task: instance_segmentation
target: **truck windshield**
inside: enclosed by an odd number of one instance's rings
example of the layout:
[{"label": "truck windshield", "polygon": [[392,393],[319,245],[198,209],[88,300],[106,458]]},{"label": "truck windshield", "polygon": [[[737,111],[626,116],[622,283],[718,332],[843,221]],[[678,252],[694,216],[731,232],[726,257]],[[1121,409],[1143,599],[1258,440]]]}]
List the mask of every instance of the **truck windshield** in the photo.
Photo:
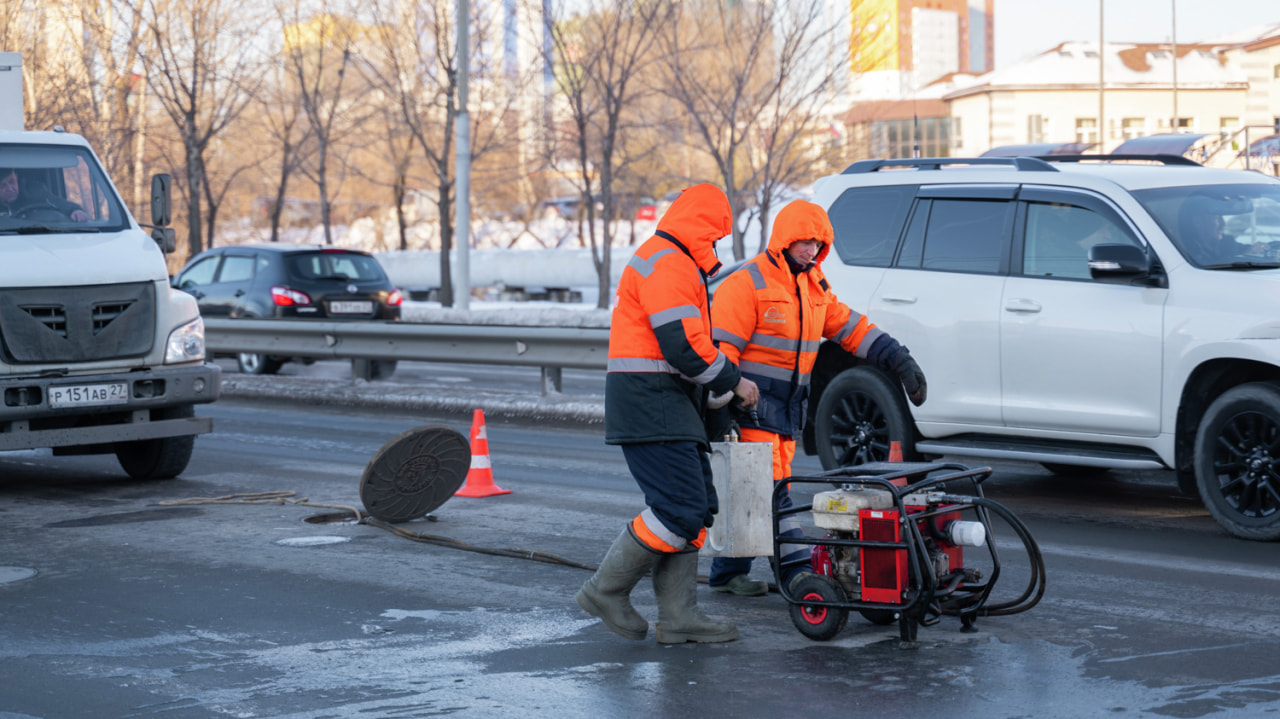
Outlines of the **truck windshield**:
[{"label": "truck windshield", "polygon": [[32,144],[0,144],[0,235],[40,232],[103,232],[124,230],[130,225],[122,204],[92,154],[86,148]]},{"label": "truck windshield", "polygon": [[1280,266],[1280,183],[1243,183],[1235,184],[1184,186],[1140,190],[1133,193],[1189,261],[1198,266],[1211,269],[1234,269],[1267,268]]}]

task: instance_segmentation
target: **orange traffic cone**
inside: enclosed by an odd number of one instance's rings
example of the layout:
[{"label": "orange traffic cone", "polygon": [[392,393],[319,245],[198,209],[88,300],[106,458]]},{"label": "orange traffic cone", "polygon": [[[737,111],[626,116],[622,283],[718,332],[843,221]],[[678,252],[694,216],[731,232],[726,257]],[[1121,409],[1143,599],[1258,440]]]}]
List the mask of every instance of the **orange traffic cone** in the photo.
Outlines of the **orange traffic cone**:
[{"label": "orange traffic cone", "polygon": [[472,497],[484,497],[505,494],[512,492],[496,486],[493,478],[487,441],[487,434],[482,409],[476,408],[470,433],[471,453],[471,465],[464,486],[453,496]]},{"label": "orange traffic cone", "polygon": [[[900,441],[895,440],[891,440],[887,461],[891,463],[899,463],[903,462]],[[908,484],[906,476],[901,478],[890,480],[893,485],[904,486]]]}]

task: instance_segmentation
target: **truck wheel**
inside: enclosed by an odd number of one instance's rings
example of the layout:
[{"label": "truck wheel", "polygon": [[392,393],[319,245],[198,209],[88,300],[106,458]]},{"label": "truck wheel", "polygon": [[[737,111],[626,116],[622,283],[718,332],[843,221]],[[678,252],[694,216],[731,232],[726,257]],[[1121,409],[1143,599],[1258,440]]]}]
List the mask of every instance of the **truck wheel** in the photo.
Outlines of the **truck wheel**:
[{"label": "truck wheel", "polygon": [[[193,450],[195,435],[187,435],[147,440],[115,443],[115,453],[119,464],[134,480],[171,479],[183,472],[188,464]],[[173,419],[195,417],[194,406],[186,405],[155,411],[156,419]]]},{"label": "truck wheel", "polygon": [[814,436],[817,452],[823,467],[827,470],[889,459],[890,441],[899,441],[904,461],[915,460],[913,423],[905,405],[901,391],[880,373],[867,367],[855,367],[838,374],[827,386],[820,397],[815,413]]},{"label": "truck wheel", "polygon": [[237,353],[237,359],[239,370],[243,373],[255,375],[273,375],[277,373],[284,363],[270,356],[254,353]]},{"label": "truck wheel", "polygon": [[1229,389],[1211,403],[1198,427],[1195,443],[1195,472],[1201,499],[1215,520],[1232,535],[1247,539],[1270,541],[1280,539],[1280,387],[1264,383],[1248,383]]}]

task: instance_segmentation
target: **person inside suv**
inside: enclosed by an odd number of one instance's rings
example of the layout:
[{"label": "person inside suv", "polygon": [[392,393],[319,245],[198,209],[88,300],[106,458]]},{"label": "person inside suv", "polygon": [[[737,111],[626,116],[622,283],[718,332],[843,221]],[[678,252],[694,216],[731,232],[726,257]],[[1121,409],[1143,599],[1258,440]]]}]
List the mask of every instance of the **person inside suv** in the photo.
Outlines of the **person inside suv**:
[{"label": "person inside suv", "polygon": [[1186,198],[1179,209],[1178,216],[1179,238],[1183,246],[1192,255],[1191,259],[1203,267],[1241,262],[1253,262],[1270,253],[1271,247],[1265,242],[1250,242],[1248,233],[1239,238],[1228,231],[1229,218],[1238,215],[1251,215],[1254,211],[1250,200],[1213,197],[1196,194]]}]

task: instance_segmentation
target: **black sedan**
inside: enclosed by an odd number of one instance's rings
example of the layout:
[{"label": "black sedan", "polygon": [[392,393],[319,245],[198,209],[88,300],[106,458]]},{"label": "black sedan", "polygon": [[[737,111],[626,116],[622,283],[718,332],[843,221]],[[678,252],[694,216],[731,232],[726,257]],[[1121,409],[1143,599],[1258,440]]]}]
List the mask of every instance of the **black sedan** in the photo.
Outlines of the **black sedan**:
[{"label": "black sedan", "polygon": [[[403,297],[374,257],[362,251],[310,245],[271,244],[267,245],[236,245],[213,248],[195,256],[173,280],[174,286],[196,297],[203,316],[238,318],[399,320]],[[275,374],[286,361],[297,359],[241,352],[237,357],[241,371],[253,374]],[[376,361],[370,373],[373,378],[387,378],[394,372],[395,361]]]}]

